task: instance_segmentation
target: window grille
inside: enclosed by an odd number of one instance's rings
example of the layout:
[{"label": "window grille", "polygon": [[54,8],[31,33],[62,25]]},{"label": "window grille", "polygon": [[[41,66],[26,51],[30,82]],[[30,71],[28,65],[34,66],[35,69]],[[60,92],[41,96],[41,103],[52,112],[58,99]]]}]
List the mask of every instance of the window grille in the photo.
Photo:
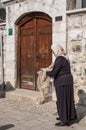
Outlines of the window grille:
[{"label": "window grille", "polygon": [[86,8],[86,0],[67,0],[67,10],[71,10],[75,9]]}]

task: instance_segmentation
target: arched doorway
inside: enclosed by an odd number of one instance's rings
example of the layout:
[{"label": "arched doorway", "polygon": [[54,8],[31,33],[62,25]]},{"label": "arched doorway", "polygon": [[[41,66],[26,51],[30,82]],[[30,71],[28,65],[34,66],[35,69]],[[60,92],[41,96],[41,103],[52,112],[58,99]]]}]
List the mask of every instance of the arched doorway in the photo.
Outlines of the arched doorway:
[{"label": "arched doorway", "polygon": [[18,71],[18,83],[19,87],[27,89],[36,90],[37,90],[37,82],[36,84],[37,78],[37,71],[41,70],[40,69],[40,68],[44,68],[49,66],[51,64],[52,60],[51,43],[52,45],[52,21],[50,17],[46,14],[41,12],[33,12],[25,16],[17,22],[18,26],[18,40],[17,51],[18,59],[17,57]]}]

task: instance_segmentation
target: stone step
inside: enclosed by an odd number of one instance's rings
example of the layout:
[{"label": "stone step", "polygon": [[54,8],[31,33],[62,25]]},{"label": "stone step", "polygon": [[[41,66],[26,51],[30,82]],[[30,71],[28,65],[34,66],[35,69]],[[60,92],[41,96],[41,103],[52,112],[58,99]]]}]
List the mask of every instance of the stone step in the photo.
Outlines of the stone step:
[{"label": "stone step", "polygon": [[36,91],[34,91],[23,89],[14,89],[16,90],[6,92],[5,96],[7,97],[5,98],[8,98],[12,100],[15,100],[24,102],[28,103],[41,104],[42,102],[42,98],[43,98],[40,92]]}]

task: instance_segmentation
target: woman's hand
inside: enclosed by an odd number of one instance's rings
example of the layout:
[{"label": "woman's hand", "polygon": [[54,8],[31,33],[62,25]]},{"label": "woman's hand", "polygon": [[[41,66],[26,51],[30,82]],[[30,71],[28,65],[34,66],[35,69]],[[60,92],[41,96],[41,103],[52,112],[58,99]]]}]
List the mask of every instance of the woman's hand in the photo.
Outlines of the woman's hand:
[{"label": "woman's hand", "polygon": [[48,68],[40,68],[41,71],[47,71]]}]

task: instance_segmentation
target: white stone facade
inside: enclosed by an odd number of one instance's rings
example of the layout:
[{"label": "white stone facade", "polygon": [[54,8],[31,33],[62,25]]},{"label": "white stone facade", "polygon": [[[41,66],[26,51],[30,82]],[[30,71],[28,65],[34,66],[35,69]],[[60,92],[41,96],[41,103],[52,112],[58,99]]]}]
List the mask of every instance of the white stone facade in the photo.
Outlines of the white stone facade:
[{"label": "white stone facade", "polygon": [[[14,88],[18,86],[16,86],[17,75],[16,77],[17,67],[16,63],[17,59],[17,49],[16,45],[18,33],[17,35],[17,25],[16,27],[15,23],[20,17],[26,13],[32,12],[34,11],[38,11],[43,12],[49,15],[52,19],[52,44],[56,44],[60,43],[63,44],[64,47],[66,47],[66,0],[59,0],[61,1],[53,0],[20,0],[2,0],[2,2],[5,2],[6,6],[6,44],[5,42],[6,46],[5,50],[6,52],[5,58],[4,71],[4,78],[6,83],[10,83]],[[8,36],[8,31],[10,28],[13,29],[13,35]],[[57,16],[62,16],[62,21],[55,21],[55,17],[59,17]]]}]

